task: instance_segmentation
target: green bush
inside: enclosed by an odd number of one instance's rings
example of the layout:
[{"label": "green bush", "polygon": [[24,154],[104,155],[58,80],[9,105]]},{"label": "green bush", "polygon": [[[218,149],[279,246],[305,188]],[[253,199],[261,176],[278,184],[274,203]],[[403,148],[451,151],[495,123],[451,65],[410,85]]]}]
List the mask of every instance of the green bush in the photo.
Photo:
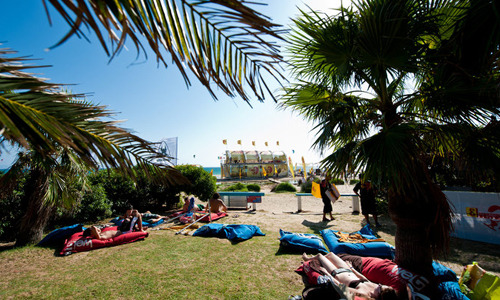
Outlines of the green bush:
[{"label": "green bush", "polygon": [[260,192],[261,188],[258,184],[248,184],[247,187],[248,191],[259,192]]},{"label": "green bush", "polygon": [[106,196],[113,203],[112,209],[114,215],[122,215],[130,204],[131,204],[135,207],[139,208],[140,200],[137,195],[137,190],[134,181],[128,177],[122,175],[111,169],[107,169],[105,170],[100,170],[91,174],[89,180],[92,186],[102,185],[105,191]]},{"label": "green bush", "polygon": [[282,182],[275,187],[274,192],[278,193],[287,192],[295,192],[297,191],[295,187],[291,184],[287,182]]},{"label": "green bush", "polygon": [[3,212],[0,215],[0,241],[4,241],[8,242],[14,240],[18,231],[19,222],[24,213],[24,211],[21,199],[22,199],[24,194],[22,184],[10,195],[6,195],[5,193],[1,193],[0,198],[0,210]]},{"label": "green bush", "polygon": [[223,190],[226,191],[233,191],[248,192],[249,190],[246,185],[243,184],[239,182],[235,184],[228,187]]},{"label": "green bush", "polygon": [[300,187],[300,192],[303,193],[311,193],[312,187],[312,181],[307,181],[303,183],[302,183]]},{"label": "green bush", "polygon": [[96,185],[93,185],[89,191],[85,192],[82,199],[77,208],[74,215],[75,221],[82,223],[101,220],[112,216],[112,202],[107,198],[106,193],[104,187],[100,184]]},{"label": "green bush", "polygon": [[169,187],[166,191],[168,194],[166,205],[170,208],[175,207],[178,201],[181,192],[198,197],[201,201],[208,201],[212,197],[216,190],[216,177],[210,175],[210,173],[206,171],[201,167],[194,166],[190,165],[180,165],[175,167],[192,183],[189,185],[185,185],[175,186]]},{"label": "green bush", "polygon": [[330,181],[336,185],[344,185],[345,182],[341,179],[337,178],[333,179],[332,181]]}]

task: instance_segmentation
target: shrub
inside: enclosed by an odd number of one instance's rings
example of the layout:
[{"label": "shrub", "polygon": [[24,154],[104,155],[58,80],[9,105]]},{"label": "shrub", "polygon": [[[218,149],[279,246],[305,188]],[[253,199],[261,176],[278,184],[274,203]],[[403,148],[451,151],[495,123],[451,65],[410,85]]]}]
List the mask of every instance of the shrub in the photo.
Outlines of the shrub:
[{"label": "shrub", "polygon": [[75,212],[74,216],[76,222],[82,223],[91,221],[95,221],[107,218],[112,216],[112,202],[107,198],[106,193],[104,187],[100,184],[96,185],[93,185],[89,191],[84,194],[82,199]]},{"label": "shrub", "polygon": [[248,184],[247,187],[248,191],[259,192],[260,192],[261,188],[259,185],[255,184]]},{"label": "shrub", "polygon": [[120,215],[124,213],[128,205],[131,204],[135,207],[139,208],[140,201],[137,196],[136,188],[134,182],[129,178],[122,175],[111,169],[104,170],[100,170],[91,174],[89,177],[90,184],[94,186],[100,185],[104,188],[106,196],[112,203],[113,214]]},{"label": "shrub", "polygon": [[361,181],[358,179],[351,179],[349,182],[350,185],[355,185],[359,182]]},{"label": "shrub", "polygon": [[23,198],[23,191],[22,186],[17,189],[10,195],[4,194],[0,195],[0,210],[3,212],[0,215],[0,241],[13,241],[17,235],[19,222],[24,213],[23,207],[21,199]]},{"label": "shrub", "polygon": [[236,191],[247,192],[248,190],[247,186],[246,186],[243,184],[238,182],[238,183],[235,184],[228,187],[223,190],[226,191]]},{"label": "shrub", "polygon": [[303,183],[302,183],[300,187],[301,194],[302,193],[311,193],[312,187],[312,181],[307,181]]},{"label": "shrub", "polygon": [[291,184],[287,182],[283,182],[279,184],[274,188],[274,192],[280,193],[281,192],[295,192],[297,191],[295,187]]}]

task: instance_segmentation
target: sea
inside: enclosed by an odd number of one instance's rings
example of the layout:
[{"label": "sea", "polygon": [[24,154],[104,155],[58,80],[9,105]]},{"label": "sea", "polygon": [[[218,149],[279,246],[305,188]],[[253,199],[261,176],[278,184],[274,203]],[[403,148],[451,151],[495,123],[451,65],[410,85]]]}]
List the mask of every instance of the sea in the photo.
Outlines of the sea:
[{"label": "sea", "polygon": [[221,177],[221,168],[219,167],[203,167],[204,170],[210,173],[212,171],[213,171],[212,175],[216,177],[218,179],[222,178]]}]

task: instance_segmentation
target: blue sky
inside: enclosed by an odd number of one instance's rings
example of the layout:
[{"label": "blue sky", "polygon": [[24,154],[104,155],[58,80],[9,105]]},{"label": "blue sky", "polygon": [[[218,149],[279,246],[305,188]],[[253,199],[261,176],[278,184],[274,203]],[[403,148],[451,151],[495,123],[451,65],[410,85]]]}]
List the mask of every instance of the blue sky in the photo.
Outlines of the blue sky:
[{"label": "blue sky", "polygon": [[[54,10],[50,10],[54,25],[50,26],[41,0],[25,0],[21,1],[3,1],[0,22],[0,37],[1,47],[16,50],[20,56],[29,56],[35,59],[31,64],[53,66],[32,71],[54,83],[68,84],[68,89],[75,93],[85,93],[88,100],[101,105],[116,113],[115,119],[125,121],[121,126],[130,129],[142,138],[156,142],[163,138],[178,137],[178,164],[200,164],[206,167],[219,166],[218,158],[227,150],[282,150],[298,164],[303,155],[307,163],[318,162],[321,158],[318,152],[310,148],[314,140],[313,125],[303,121],[301,117],[288,111],[279,111],[270,96],[263,104],[253,99],[252,108],[239,98],[230,98],[216,90],[219,100],[215,101],[193,77],[192,86],[188,89],[175,65],[165,69],[163,65],[157,65],[154,55],[138,57],[134,47],[129,45],[129,51],[122,51],[111,63],[93,34],[88,34],[90,42],[73,36],[70,40],[50,51],[45,50],[59,41],[69,29]],[[314,9],[338,8],[341,2],[324,0],[304,1],[293,0],[281,1],[268,1],[268,6],[257,6],[256,9],[271,17],[276,24],[290,25],[289,19],[298,13],[297,6],[305,8],[304,2]],[[0,158],[0,168],[7,168],[13,160],[13,153],[2,152]],[[228,142],[227,146],[222,143],[225,138]],[[237,140],[242,140],[242,145],[237,145]],[[251,144],[252,140],[256,142],[255,148]],[[269,147],[263,145],[267,140]]]}]

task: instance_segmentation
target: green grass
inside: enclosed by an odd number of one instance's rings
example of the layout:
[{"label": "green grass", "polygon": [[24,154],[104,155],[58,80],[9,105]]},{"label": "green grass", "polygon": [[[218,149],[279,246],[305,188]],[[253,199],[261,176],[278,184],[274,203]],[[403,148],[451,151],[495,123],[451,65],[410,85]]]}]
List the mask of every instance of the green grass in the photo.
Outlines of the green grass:
[{"label": "green grass", "polygon": [[150,236],[143,241],[119,246],[78,253],[65,257],[55,257],[53,248],[27,247],[0,252],[0,261],[5,271],[0,280],[0,299],[14,298],[45,299],[65,298],[78,299],[211,299],[285,299],[291,294],[300,294],[304,286],[299,276],[293,272],[300,262],[298,254],[282,254],[278,253],[279,243],[276,232],[235,244],[225,239],[196,237],[176,235],[171,230],[151,231]]}]

